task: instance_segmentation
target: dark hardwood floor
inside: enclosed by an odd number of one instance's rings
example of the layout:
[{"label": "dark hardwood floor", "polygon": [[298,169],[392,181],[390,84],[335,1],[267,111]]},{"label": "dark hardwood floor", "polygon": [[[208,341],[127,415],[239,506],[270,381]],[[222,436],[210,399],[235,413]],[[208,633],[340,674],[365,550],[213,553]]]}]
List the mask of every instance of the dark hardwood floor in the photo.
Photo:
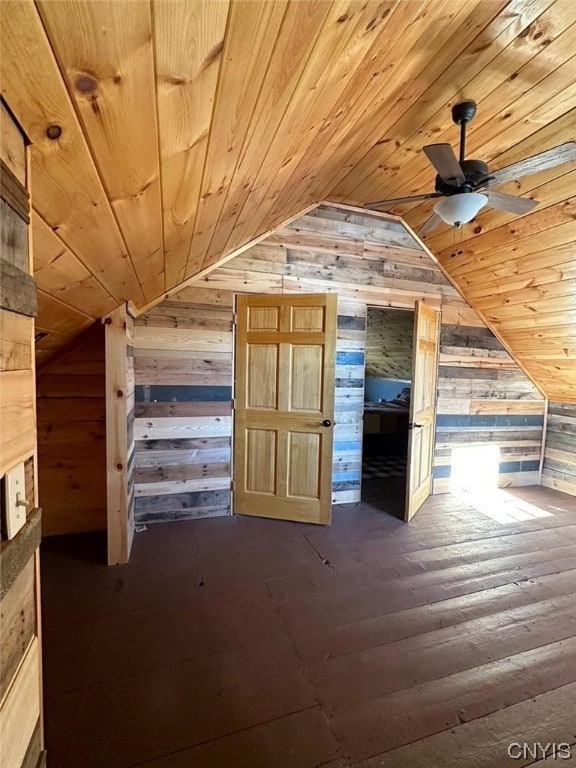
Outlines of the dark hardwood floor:
[{"label": "dark hardwood floor", "polygon": [[94,533],[48,540],[42,544],[45,700],[48,768],[299,768],[360,766],[370,768],[500,768],[519,766],[575,766],[575,759],[541,762],[535,757],[510,758],[506,751],[512,742],[576,744],[576,498],[542,488],[516,489],[493,498],[480,509],[448,495],[432,497],[408,526],[394,516],[394,502],[384,486],[370,501],[335,508],[332,526],[324,528],[244,517],[218,518],[158,525],[136,535],[131,564],[111,569],[103,565],[105,537]]}]

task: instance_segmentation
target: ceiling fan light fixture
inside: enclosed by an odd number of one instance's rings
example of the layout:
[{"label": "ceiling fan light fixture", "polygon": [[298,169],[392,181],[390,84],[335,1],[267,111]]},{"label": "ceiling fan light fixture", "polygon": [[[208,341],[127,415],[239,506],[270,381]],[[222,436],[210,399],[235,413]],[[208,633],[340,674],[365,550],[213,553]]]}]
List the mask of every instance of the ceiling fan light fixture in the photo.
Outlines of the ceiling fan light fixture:
[{"label": "ceiling fan light fixture", "polygon": [[449,196],[443,199],[434,205],[434,212],[447,224],[457,227],[472,220],[477,214],[483,206],[487,205],[488,199],[486,194],[471,192],[467,192]]}]

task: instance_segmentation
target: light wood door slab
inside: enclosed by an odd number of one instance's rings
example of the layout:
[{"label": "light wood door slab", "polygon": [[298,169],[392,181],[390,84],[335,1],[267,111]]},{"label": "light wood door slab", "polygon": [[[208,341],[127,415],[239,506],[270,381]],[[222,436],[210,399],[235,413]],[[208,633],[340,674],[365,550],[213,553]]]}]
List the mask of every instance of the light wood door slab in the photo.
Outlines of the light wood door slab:
[{"label": "light wood door slab", "polygon": [[337,299],[335,295],[309,294],[300,296],[242,295],[237,297],[237,312],[234,447],[234,475],[233,504],[235,513],[328,525],[331,518],[331,488]]},{"label": "light wood door slab", "polygon": [[440,312],[427,306],[422,302],[416,301],[412,381],[409,430],[407,486],[405,514],[405,521],[410,520],[430,494],[432,488],[437,376],[440,321]]}]

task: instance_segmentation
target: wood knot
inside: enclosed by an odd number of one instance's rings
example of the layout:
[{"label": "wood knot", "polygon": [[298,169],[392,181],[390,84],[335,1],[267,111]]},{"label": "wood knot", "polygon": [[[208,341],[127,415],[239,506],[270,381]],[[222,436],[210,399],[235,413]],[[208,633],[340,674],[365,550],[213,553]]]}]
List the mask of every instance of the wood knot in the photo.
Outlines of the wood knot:
[{"label": "wood knot", "polygon": [[74,84],[75,88],[79,91],[83,93],[88,94],[94,92],[97,88],[98,82],[94,76],[85,73],[80,75],[75,79]]},{"label": "wood knot", "polygon": [[124,396],[123,390],[119,389],[117,391],[117,397],[120,398]]},{"label": "wood knot", "polygon": [[116,464],[116,469],[120,471],[123,469],[123,464],[119,462],[119,463]]},{"label": "wood knot", "polygon": [[47,137],[51,140],[56,140],[60,137],[62,133],[62,129],[60,125],[55,124],[51,124],[46,128],[46,133]]}]

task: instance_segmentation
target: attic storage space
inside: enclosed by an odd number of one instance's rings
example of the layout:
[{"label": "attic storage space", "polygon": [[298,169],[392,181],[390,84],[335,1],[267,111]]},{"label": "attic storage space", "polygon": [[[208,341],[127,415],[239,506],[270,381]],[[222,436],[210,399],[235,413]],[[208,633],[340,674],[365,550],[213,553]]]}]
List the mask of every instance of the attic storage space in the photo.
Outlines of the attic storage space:
[{"label": "attic storage space", "polygon": [[[576,520],[575,109],[576,4],[568,0],[5,0],[1,1],[0,93],[31,144],[15,174],[32,196],[16,233],[2,205],[2,262],[22,249],[27,224],[33,259],[16,265],[25,300],[37,293],[36,318],[2,271],[0,330],[0,473],[24,459],[26,489],[46,521],[39,560],[37,522],[13,584],[2,519],[0,691],[1,768],[41,768],[44,727],[50,768],[319,768],[427,768],[434,760],[444,768],[504,768],[506,763],[549,764],[543,746],[568,741],[574,758]],[[414,523],[405,524],[361,496],[368,316],[373,308],[423,319],[415,334],[427,398],[411,397],[425,416],[414,433]],[[238,479],[304,507],[315,493],[333,518],[330,527],[234,515]],[[238,421],[238,353],[249,356],[260,430]],[[242,475],[234,455],[240,433],[260,461]],[[239,342],[238,296],[250,297],[250,336]],[[515,761],[507,739],[542,746]],[[42,641],[46,720],[42,720],[39,646]],[[7,197],[3,167],[2,198],[13,211],[27,195]],[[42,623],[37,576],[42,559]],[[305,428],[299,431],[291,410],[299,410]]]},{"label": "attic storage space", "polygon": [[406,488],[406,468],[408,445],[408,431],[412,369],[414,313],[409,311],[399,311],[369,307],[367,312],[362,467],[362,498],[377,505],[379,500],[394,498],[398,500],[399,508],[396,512],[401,512]]}]

